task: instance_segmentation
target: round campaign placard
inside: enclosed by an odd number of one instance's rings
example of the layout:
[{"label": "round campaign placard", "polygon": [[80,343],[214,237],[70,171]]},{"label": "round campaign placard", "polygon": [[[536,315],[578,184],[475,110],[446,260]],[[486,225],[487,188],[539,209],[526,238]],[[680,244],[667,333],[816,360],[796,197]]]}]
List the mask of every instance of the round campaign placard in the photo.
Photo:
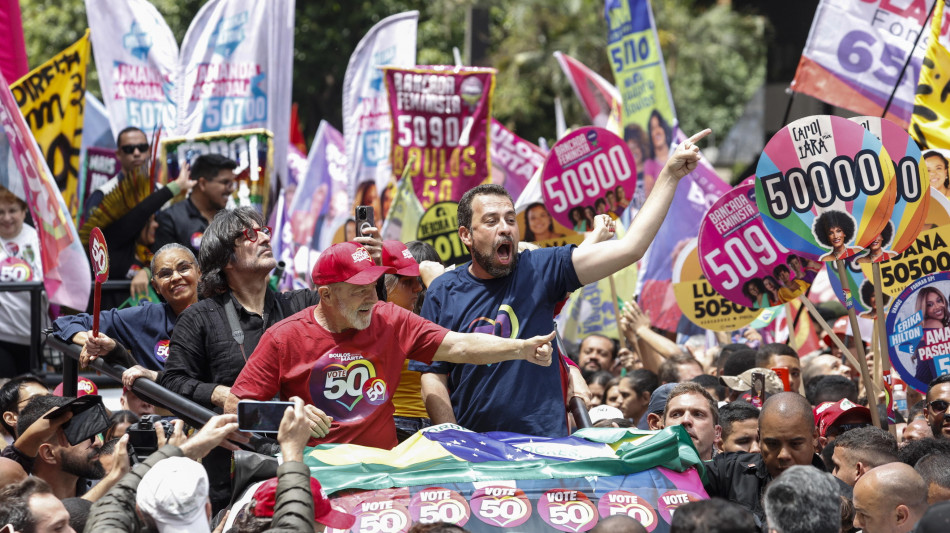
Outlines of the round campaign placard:
[{"label": "round campaign placard", "polygon": [[521,489],[500,485],[481,487],[473,493],[470,500],[472,513],[482,522],[500,528],[510,528],[519,526],[525,523],[531,516],[533,509],[530,501]]},{"label": "round campaign placard", "polygon": [[617,204],[617,191],[622,190],[625,198],[632,198],[636,189],[637,173],[636,164],[632,154],[622,138],[605,129],[596,127],[584,127],[570,133],[555,144],[548,155],[543,167],[541,178],[544,201],[551,215],[563,226],[573,228],[584,218],[584,210],[592,208],[595,214],[607,214],[612,212],[618,217],[622,211]]},{"label": "round campaign placard", "polygon": [[597,508],[583,492],[577,490],[563,489],[550,489],[542,495],[538,503],[538,512],[542,519],[554,529],[559,531],[574,532],[587,531],[593,528],[598,522]]},{"label": "round campaign placard", "polygon": [[409,509],[413,522],[420,523],[428,523],[443,522],[463,526],[470,520],[471,512],[468,503],[462,495],[455,491],[441,487],[428,487],[416,493],[410,501]]},{"label": "round campaign placard", "polygon": [[848,257],[869,246],[888,222],[895,202],[894,167],[880,139],[859,125],[841,117],[818,115],[797,120],[783,128],[769,140],[759,160],[756,170],[755,198],[766,227],[777,241],[787,248],[808,259],[826,261]]},{"label": "round campaign placard", "polygon": [[924,225],[930,201],[929,188],[930,184],[921,149],[906,130],[886,119],[872,116],[851,117],[851,121],[859,124],[880,139],[886,151],[891,158],[895,169],[896,198],[889,222],[884,228],[879,236],[872,240],[867,254],[861,256],[860,262],[879,262],[888,260],[907,249],[914,241]]},{"label": "round campaign placard", "polygon": [[950,309],[947,304],[950,291],[950,272],[939,272],[921,278],[909,285],[895,300],[887,316],[886,325],[889,353],[892,366],[908,385],[923,393],[927,391],[930,381],[940,375],[950,373]]},{"label": "round campaign placard", "polygon": [[751,323],[762,311],[749,308],[731,301],[719,294],[704,277],[700,267],[697,240],[692,238],[684,247],[677,258],[673,270],[673,289],[678,305],[685,316],[693,323],[703,328],[719,331],[729,331],[739,329]]},{"label": "round campaign placard", "polygon": [[664,520],[671,523],[676,509],[681,506],[693,502],[701,501],[706,499],[692,492],[679,490],[670,490],[662,494],[658,499],[658,505],[660,513]]},{"label": "round campaign placard", "polygon": [[351,531],[374,531],[384,533],[404,533],[408,531],[412,523],[408,509],[400,503],[382,495],[376,495],[362,502],[349,512],[357,517]]},{"label": "round campaign placard", "polygon": [[[731,301],[755,309],[760,309],[784,303],[776,297],[785,273],[790,280],[801,280],[809,286],[814,278],[802,280],[806,273],[791,270],[789,263],[790,253],[769,234],[756,207],[753,185],[740,185],[727,192],[707,210],[700,227],[698,238],[700,265],[707,280],[717,292]],[[798,268],[804,262],[798,259],[793,261]],[[801,285],[796,281],[788,281],[793,285]]]},{"label": "round campaign placard", "polygon": [[652,532],[658,525],[657,513],[649,502],[633,493],[623,490],[615,490],[606,493],[598,500],[598,508],[601,518],[606,518],[616,515],[626,515],[640,522],[648,532]]},{"label": "round campaign placard", "polygon": [[91,232],[89,241],[90,255],[95,276],[96,283],[103,283],[108,279],[109,267],[109,258],[108,251],[105,239],[101,231],[98,227],[94,227]]},{"label": "round campaign placard", "polygon": [[460,264],[470,260],[471,256],[467,248],[462,242],[458,234],[458,221],[457,217],[458,203],[448,201],[434,204],[425,211],[419,222],[417,233],[417,239],[425,242],[433,246],[440,257],[441,262],[446,265]]}]

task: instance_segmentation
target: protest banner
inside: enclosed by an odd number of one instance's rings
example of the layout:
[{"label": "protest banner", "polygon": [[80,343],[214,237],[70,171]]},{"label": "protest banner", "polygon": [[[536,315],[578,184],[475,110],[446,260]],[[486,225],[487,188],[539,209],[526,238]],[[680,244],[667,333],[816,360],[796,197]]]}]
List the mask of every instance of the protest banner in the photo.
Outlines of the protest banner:
[{"label": "protest banner", "polygon": [[947,303],[947,295],[950,291],[950,272],[938,272],[917,279],[905,288],[894,301],[887,316],[886,327],[888,335],[888,346],[891,364],[905,383],[925,394],[930,382],[938,376],[950,373],[950,314]]},{"label": "protest banner", "polygon": [[[558,141],[546,158],[541,177],[544,202],[552,216],[559,224],[581,232],[586,224],[592,229],[592,216],[584,215],[591,210],[596,214],[613,214],[612,218],[617,218],[626,206],[625,198],[632,196],[636,189],[637,171],[633,155],[621,138],[605,129],[593,127],[586,127],[577,129]],[[617,198],[622,198],[625,203],[619,203]]]},{"label": "protest banner", "polygon": [[620,116],[621,97],[619,90],[598,74],[576,59],[557,50],[554,55],[591,121],[592,126],[606,128],[611,115]]},{"label": "protest banner", "polygon": [[491,133],[490,152],[492,168],[491,174],[493,183],[500,184],[506,188],[513,198],[518,199],[531,178],[544,165],[545,153],[539,147],[519,137],[492,117],[491,122]]},{"label": "protest banner", "polygon": [[[915,101],[915,93],[927,44],[927,38],[919,38],[935,0],[916,0],[912,2],[896,2],[892,0],[822,0],[817,8],[810,32],[791,86],[792,90],[863,115],[881,116],[892,93],[893,98],[888,109],[887,118],[906,128],[910,120]],[[909,56],[910,60],[905,71],[901,71]]]},{"label": "protest banner", "polygon": [[429,244],[434,247],[444,265],[455,265],[465,263],[471,259],[469,250],[462,242],[458,234],[458,202],[440,202],[430,206],[423,214],[419,220],[416,238]]},{"label": "protest banner", "polygon": [[148,133],[160,127],[172,132],[176,123],[176,107],[173,89],[178,79],[178,45],[170,29],[154,6],[146,0],[86,0],[86,11],[103,100],[107,108],[113,134],[129,126],[137,127]]},{"label": "protest banner", "polygon": [[88,29],[82,38],[11,85],[10,89],[43,154],[72,217],[81,210],[77,191],[80,163],[80,151],[83,129],[86,71],[89,55],[89,34]]},{"label": "protest banner", "polygon": [[811,116],[794,121],[775,134],[767,143],[756,169],[756,201],[767,230],[785,247],[808,259],[820,261],[830,261],[851,256],[870,245],[888,222],[895,202],[894,167],[880,140],[874,135],[857,124],[837,116]]},{"label": "protest banner", "polygon": [[377,188],[383,188],[391,180],[392,172],[390,159],[392,123],[389,110],[389,102],[384,85],[382,66],[410,67],[416,64],[416,45],[418,18],[418,11],[409,11],[385,18],[372,27],[360,41],[350,57],[343,80],[343,130],[346,146],[350,194],[355,194],[357,186],[364,181],[375,181]]},{"label": "protest banner", "polygon": [[300,178],[295,195],[288,210],[289,219],[291,224],[294,244],[299,247],[306,246],[312,250],[321,251],[330,245],[334,231],[349,215],[349,200],[347,172],[347,163],[344,153],[345,148],[343,135],[327,122],[321,121],[309,151],[306,173]]},{"label": "protest banner", "polygon": [[495,69],[467,67],[432,66],[412,68],[383,67],[392,121],[391,165],[394,179],[402,176],[411,158],[413,162],[406,177],[412,180],[416,193],[424,208],[443,201],[459,201],[465,192],[489,178],[491,170],[489,156],[491,104],[495,81]]},{"label": "protest banner", "polygon": [[28,127],[4,78],[0,76],[0,160],[8,162],[0,176],[0,184],[27,203],[37,232],[41,251],[44,286],[50,302],[83,311],[88,303],[91,275],[88,261],[67,208],[47,166],[45,160]]},{"label": "protest banner", "polygon": [[705,277],[700,266],[699,251],[696,239],[692,239],[679,253],[673,271],[673,288],[677,303],[685,317],[698,326],[715,331],[733,331],[751,324],[764,310],[753,309],[729,300],[717,292]]},{"label": "protest banner", "polygon": [[237,176],[236,188],[233,197],[236,206],[251,206],[262,212],[268,204],[274,167],[274,153],[272,136],[269,130],[258,129],[255,130],[209,133],[186,137],[175,137],[163,139],[160,144],[160,160],[162,167],[162,174],[168,183],[178,178],[183,164],[190,163],[199,156],[212,153],[226,156],[239,164],[233,171]]},{"label": "protest banner", "polygon": [[23,30],[21,9],[18,0],[3,0],[0,4],[0,41],[0,72],[7,79],[18,79],[27,73],[29,69]]},{"label": "protest banner", "polygon": [[[82,167],[85,173],[80,175],[77,190],[80,205],[84,205],[90,194],[104,185],[117,175],[122,170],[114,149],[91,146],[86,149]],[[80,212],[77,217],[80,221],[80,225],[84,221]]]},{"label": "protest banner", "polygon": [[755,309],[761,309],[785,303],[797,297],[809,288],[817,273],[808,262],[790,253],[767,232],[755,204],[754,186],[741,184],[722,196],[707,212],[700,227],[698,242],[700,265],[707,280],[717,292],[732,302]]},{"label": "protest banner", "polygon": [[[352,530],[367,531],[386,523],[386,531],[407,531],[412,524],[444,521],[461,526],[472,533],[516,530],[525,532],[556,531],[587,532],[603,519],[620,513],[639,521],[648,532],[668,532],[673,514],[680,505],[709,498],[694,467],[700,461],[683,427],[673,426],[656,434],[623,429],[613,431],[581,430],[569,437],[555,439],[500,432],[481,435],[447,423],[420,431],[393,450],[373,450],[355,445],[319,446],[309,451],[304,460],[330,497],[333,506],[358,517]],[[367,475],[365,463],[372,463],[377,475]],[[442,481],[433,484],[431,473],[436,471]]]},{"label": "protest banner", "polygon": [[919,145],[924,148],[950,148],[950,104],[946,97],[946,80],[950,74],[950,52],[948,48],[947,19],[950,15],[945,9],[945,2],[940,0],[934,5],[932,0],[927,0],[933,7],[934,13],[929,23],[923,30],[928,37],[924,59],[916,71],[920,74],[912,79],[917,81],[913,102],[913,113],[910,120],[910,132]]}]

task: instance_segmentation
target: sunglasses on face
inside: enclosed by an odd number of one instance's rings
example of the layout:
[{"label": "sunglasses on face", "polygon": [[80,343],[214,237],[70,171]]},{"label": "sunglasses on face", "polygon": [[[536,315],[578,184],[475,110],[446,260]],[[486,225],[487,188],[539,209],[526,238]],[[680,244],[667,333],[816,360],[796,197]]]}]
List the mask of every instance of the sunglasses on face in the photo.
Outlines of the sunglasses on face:
[{"label": "sunglasses on face", "polygon": [[929,406],[932,412],[938,413],[941,412],[945,412],[950,406],[950,402],[943,400],[936,400],[929,403]]},{"label": "sunglasses on face", "polygon": [[137,150],[143,153],[147,152],[149,148],[149,143],[143,143],[141,144],[135,144],[125,145],[121,146],[122,151],[126,154],[132,154]]},{"label": "sunglasses on face", "polygon": [[252,243],[257,241],[258,231],[266,236],[270,237],[272,233],[272,228],[267,226],[263,226],[255,229],[244,229],[243,233],[248,242],[252,242]]}]

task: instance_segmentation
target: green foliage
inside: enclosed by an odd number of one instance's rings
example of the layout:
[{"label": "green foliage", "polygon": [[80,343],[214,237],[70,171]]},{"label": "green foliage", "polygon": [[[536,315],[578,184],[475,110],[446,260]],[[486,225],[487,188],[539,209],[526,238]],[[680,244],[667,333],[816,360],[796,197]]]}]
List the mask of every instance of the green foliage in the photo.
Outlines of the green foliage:
[{"label": "green foliage", "polygon": [[[607,79],[614,81],[606,55],[606,32],[602,0],[483,0],[490,17],[488,65],[498,69],[493,115],[526,139],[536,141],[539,136],[554,139],[554,98],[560,96],[568,125],[585,125],[589,121],[552,54],[559,50],[580,60]],[[700,0],[655,0],[653,5],[679,119],[687,133],[709,126],[723,136],[740,115],[743,105],[765,79],[765,23],[760,17],[735,12],[729,7]],[[418,64],[453,64],[452,47],[464,48],[466,11],[476,0],[322,0],[318,2],[297,0],[296,9],[293,100],[300,104],[301,119],[308,137],[314,134],[321,118],[340,128],[342,121],[342,84],[349,57],[365,33],[378,21],[392,14],[414,9],[420,11],[417,60]],[[39,65],[82,36],[86,23],[84,0],[20,0],[30,67]],[[203,0],[152,0],[180,43]],[[98,79],[91,61],[88,88],[98,95]]]}]

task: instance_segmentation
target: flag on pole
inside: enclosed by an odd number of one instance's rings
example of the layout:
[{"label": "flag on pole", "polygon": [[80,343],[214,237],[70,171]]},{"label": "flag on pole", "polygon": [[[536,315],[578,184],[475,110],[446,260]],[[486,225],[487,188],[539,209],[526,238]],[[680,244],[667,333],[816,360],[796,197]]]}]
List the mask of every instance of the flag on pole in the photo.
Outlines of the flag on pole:
[{"label": "flag on pole", "polygon": [[607,127],[610,122],[610,115],[620,116],[621,93],[610,83],[598,74],[576,59],[557,50],[554,55],[571,84],[576,96],[580,99],[592,125],[599,127]]},{"label": "flag on pole", "polygon": [[938,0],[929,29],[929,45],[920,75],[914,102],[914,108],[911,119],[910,134],[922,148],[950,148],[950,101],[946,99],[947,82],[950,71],[950,52],[940,38],[945,10],[945,1]]},{"label": "flag on pole", "polygon": [[425,211],[414,190],[411,179],[405,178],[399,181],[397,187],[394,198],[381,229],[383,240],[396,240],[406,243],[417,239],[417,233],[419,222]]}]

